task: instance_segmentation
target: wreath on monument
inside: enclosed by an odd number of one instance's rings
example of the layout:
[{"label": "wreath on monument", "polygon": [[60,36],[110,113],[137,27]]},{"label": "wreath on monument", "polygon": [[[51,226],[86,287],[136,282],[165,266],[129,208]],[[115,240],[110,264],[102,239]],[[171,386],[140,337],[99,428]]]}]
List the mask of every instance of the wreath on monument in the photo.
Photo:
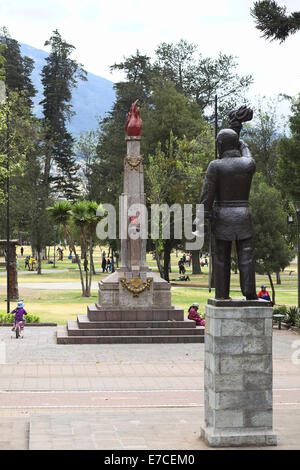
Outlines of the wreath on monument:
[{"label": "wreath on monument", "polygon": [[150,288],[152,280],[153,279],[147,279],[145,283],[141,278],[133,278],[129,280],[129,281],[124,278],[120,279],[120,280],[124,289],[126,289],[132,293],[134,297],[138,297],[139,294],[145,290]]}]

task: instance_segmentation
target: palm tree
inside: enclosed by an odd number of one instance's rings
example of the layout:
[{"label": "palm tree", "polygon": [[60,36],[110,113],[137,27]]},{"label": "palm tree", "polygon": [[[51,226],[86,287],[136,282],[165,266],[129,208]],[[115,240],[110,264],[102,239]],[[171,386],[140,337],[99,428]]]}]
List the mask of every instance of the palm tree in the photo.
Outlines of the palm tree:
[{"label": "palm tree", "polygon": [[90,293],[91,288],[92,274],[94,273],[93,252],[94,243],[96,236],[95,237],[96,232],[96,228],[100,218],[97,214],[97,212],[99,205],[94,201],[87,201],[87,235],[89,243],[89,255],[90,269],[89,282],[86,290]]},{"label": "palm tree", "polygon": [[48,207],[47,210],[50,214],[51,218],[56,225],[63,227],[64,234],[69,246],[73,251],[79,268],[82,290],[82,296],[86,296],[86,293],[80,259],[77,254],[75,245],[71,230],[72,212],[72,204],[68,201],[61,201],[55,203],[52,207]]},{"label": "palm tree", "polygon": [[[99,204],[94,201],[80,201],[73,205],[72,212],[74,222],[80,231],[80,240],[83,251],[84,263],[86,275],[85,291],[87,296],[91,296],[91,284],[94,267],[93,262],[93,249],[96,231],[96,227],[100,219],[96,212],[99,208]],[[88,277],[88,263],[90,267]],[[88,252],[89,254],[89,264],[88,261]]]},{"label": "palm tree", "polygon": [[90,293],[88,275],[88,238],[87,234],[88,218],[89,217],[88,210],[88,201],[79,201],[72,206],[72,217],[75,227],[79,228],[80,238],[80,243],[82,252],[82,256],[84,260],[85,281],[84,292],[83,296],[89,297]]},{"label": "palm tree", "polygon": [[[63,227],[65,236],[70,247],[74,252],[77,262],[79,268],[82,288],[82,297],[91,297],[91,286],[93,270],[93,248],[95,237],[97,224],[101,217],[97,215],[98,203],[94,201],[83,201],[79,201],[72,205],[69,201],[64,201],[55,203],[54,206],[47,209],[50,213],[52,219],[56,225],[60,225]],[[75,245],[74,239],[72,235],[72,224],[73,226],[73,233],[75,228],[79,232],[80,242],[84,262],[85,280],[84,277],[80,257],[77,255]],[[90,269],[88,272],[88,264],[90,264]],[[88,260],[88,253],[89,255],[89,263]]]}]

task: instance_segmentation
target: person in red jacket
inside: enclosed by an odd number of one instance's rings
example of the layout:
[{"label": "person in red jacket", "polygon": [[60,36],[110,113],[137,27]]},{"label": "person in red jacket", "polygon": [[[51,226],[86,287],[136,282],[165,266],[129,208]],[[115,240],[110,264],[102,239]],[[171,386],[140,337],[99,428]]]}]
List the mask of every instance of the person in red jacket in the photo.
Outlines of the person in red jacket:
[{"label": "person in red jacket", "polygon": [[267,292],[266,287],[265,285],[261,285],[261,290],[258,294],[258,298],[264,300],[271,301],[268,291]]},{"label": "person in red jacket", "polygon": [[202,317],[198,314],[199,304],[197,303],[195,303],[189,308],[188,313],[188,319],[193,320],[196,322],[196,326],[205,326],[205,320],[201,318]]}]

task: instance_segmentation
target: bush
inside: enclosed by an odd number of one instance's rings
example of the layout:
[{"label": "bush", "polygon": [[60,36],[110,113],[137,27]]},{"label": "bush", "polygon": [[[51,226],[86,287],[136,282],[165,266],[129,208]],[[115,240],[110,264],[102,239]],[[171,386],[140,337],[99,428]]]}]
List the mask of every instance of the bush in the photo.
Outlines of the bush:
[{"label": "bush", "polygon": [[[0,314],[0,324],[11,323],[15,322],[14,321],[14,315],[8,314]],[[40,323],[40,317],[30,314],[25,315],[26,323]]]},{"label": "bush", "polygon": [[294,306],[287,308],[286,316],[284,320],[289,326],[294,326],[299,324],[300,320],[300,311],[298,307]]},{"label": "bush", "polygon": [[287,311],[288,310],[286,306],[287,305],[281,305],[281,306],[274,308],[274,310],[273,314],[278,314],[285,315],[286,317]]}]

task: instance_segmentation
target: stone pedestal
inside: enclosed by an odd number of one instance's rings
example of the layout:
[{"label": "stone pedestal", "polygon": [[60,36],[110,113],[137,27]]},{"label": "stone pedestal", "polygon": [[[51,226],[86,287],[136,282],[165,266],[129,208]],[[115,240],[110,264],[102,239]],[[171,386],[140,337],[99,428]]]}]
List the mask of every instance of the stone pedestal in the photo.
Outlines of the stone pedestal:
[{"label": "stone pedestal", "polygon": [[205,358],[204,387],[205,393],[205,422],[201,430],[201,437],[209,446],[216,447],[243,446],[271,446],[276,445],[276,436],[273,431],[272,422],[272,318],[273,310],[269,303],[260,300],[248,302],[243,300],[219,302],[215,300],[206,305]]}]

